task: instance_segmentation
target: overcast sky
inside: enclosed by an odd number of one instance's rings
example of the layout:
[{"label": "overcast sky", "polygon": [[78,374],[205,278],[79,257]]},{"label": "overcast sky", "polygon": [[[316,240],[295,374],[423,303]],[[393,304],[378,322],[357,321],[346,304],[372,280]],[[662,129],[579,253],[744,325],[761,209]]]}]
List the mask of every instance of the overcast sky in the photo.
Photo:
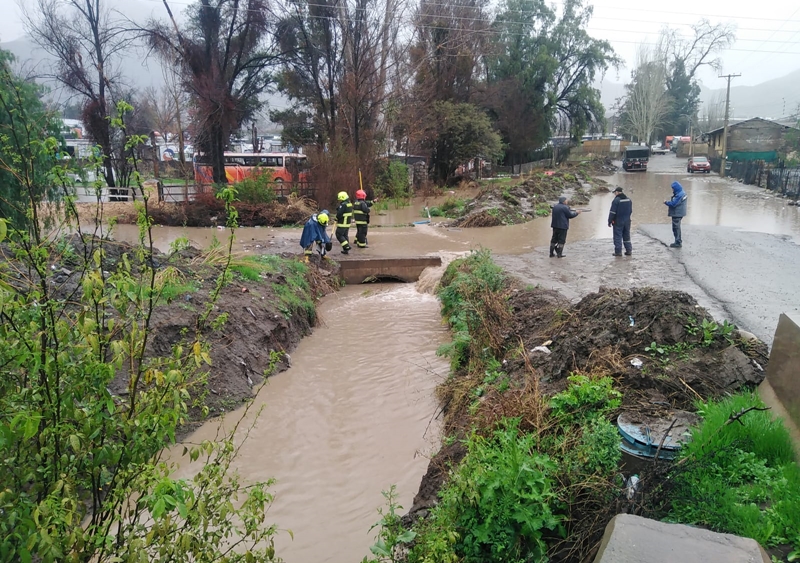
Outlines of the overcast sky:
[{"label": "overcast sky", "polygon": [[[666,24],[688,37],[691,32],[689,25],[703,18],[709,19],[712,23],[731,22],[737,26],[737,40],[732,49],[722,53],[724,64],[723,73],[742,73],[741,77],[734,80],[735,85],[752,85],[782,76],[800,68],[800,3],[796,0],[703,0],[666,0],[662,2],[622,0],[594,0],[594,16],[588,29],[593,36],[608,40],[624,60],[633,61],[638,43],[655,41],[661,27]],[[19,8],[16,0],[0,0],[0,41],[11,41],[23,35]],[[146,12],[164,13],[160,0],[123,0],[122,5],[133,9],[135,3],[138,14],[142,15],[140,8],[147,7]],[[712,89],[723,87],[726,83],[714,71],[702,71],[700,78],[704,85]],[[626,67],[617,72],[612,70],[605,79],[614,82],[627,82],[630,72]],[[169,0],[174,10],[181,11],[189,4],[189,0]],[[800,103],[800,83],[798,85],[796,102]]]}]

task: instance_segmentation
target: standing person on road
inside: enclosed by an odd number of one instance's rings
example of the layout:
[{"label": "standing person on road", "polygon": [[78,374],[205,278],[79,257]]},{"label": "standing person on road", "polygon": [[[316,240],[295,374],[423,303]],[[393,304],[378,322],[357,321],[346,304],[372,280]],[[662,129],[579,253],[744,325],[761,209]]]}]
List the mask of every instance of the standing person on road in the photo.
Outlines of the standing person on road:
[{"label": "standing person on road", "polygon": [[622,256],[622,249],[624,244],[625,251],[625,255],[630,256],[632,253],[632,246],[630,238],[630,233],[632,209],[632,201],[624,193],[622,187],[617,187],[614,191],[615,198],[612,202],[608,220],[608,226],[613,228],[614,256]]},{"label": "standing person on road", "polygon": [[564,258],[563,249],[566,242],[566,238],[570,219],[577,217],[582,211],[572,210],[568,204],[568,199],[564,196],[560,196],[558,202],[558,204],[554,205],[552,210],[551,227],[553,231],[552,237],[550,243],[550,250],[549,257],[556,255],[560,258]]},{"label": "standing person on road", "polygon": [[671,186],[673,191],[673,197],[669,200],[663,203],[668,206],[668,216],[672,218],[672,229],[675,241],[669,245],[672,248],[682,248],[681,223],[682,218],[686,215],[687,209],[687,196],[680,182],[674,181]]},{"label": "standing person on road", "polygon": [[335,235],[341,246],[341,250],[342,254],[348,254],[350,250],[349,235],[349,229],[352,221],[353,213],[353,204],[350,202],[349,195],[343,191],[338,194],[337,198],[339,202],[336,212],[336,222]]},{"label": "standing person on road", "polygon": [[368,227],[370,220],[370,209],[372,202],[366,202],[367,193],[364,190],[360,189],[356,191],[356,201],[353,205],[354,220],[356,227],[356,246],[359,248],[367,248],[368,244],[367,239]]}]

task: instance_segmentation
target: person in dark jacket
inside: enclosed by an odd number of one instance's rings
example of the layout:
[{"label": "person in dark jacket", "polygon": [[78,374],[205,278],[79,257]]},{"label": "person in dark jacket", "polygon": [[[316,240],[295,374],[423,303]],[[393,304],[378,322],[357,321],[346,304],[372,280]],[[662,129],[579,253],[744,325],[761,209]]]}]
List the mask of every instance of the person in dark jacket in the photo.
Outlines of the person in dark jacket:
[{"label": "person in dark jacket", "polygon": [[669,200],[663,203],[668,206],[668,216],[672,218],[672,229],[675,241],[674,243],[670,244],[671,248],[682,248],[681,222],[687,211],[687,196],[680,182],[674,181],[671,186],[673,191],[673,197]]},{"label": "person in dark jacket", "polygon": [[614,191],[615,198],[612,202],[608,218],[608,226],[613,228],[614,256],[622,256],[622,249],[624,244],[625,255],[630,256],[632,253],[632,246],[630,238],[630,233],[632,209],[632,201],[624,193],[622,187],[617,187]]},{"label": "person in dark jacket", "polygon": [[312,215],[310,219],[305,223],[299,244],[303,247],[306,261],[307,261],[309,256],[313,254],[313,248],[316,242],[318,253],[324,257],[328,251],[332,248],[331,240],[326,231],[326,227],[329,221],[329,216],[327,210],[323,210],[322,212]]},{"label": "person in dark jacket", "polygon": [[368,227],[370,220],[370,208],[373,202],[371,201],[366,201],[367,194],[364,190],[360,189],[356,191],[356,201],[353,205],[353,215],[356,228],[356,246],[359,248],[367,248],[368,244],[367,239]]},{"label": "person in dark jacket", "polygon": [[351,247],[349,241],[349,229],[352,221],[353,213],[353,205],[350,200],[349,195],[343,191],[338,194],[337,198],[340,203],[336,211],[336,222],[335,235],[341,246],[342,254],[348,254]]},{"label": "person in dark jacket", "polygon": [[564,258],[563,249],[566,242],[566,238],[570,219],[577,217],[582,212],[571,209],[568,204],[568,199],[563,196],[558,199],[558,204],[554,205],[552,209],[551,226],[553,232],[550,244],[550,251],[549,256],[552,257],[556,255],[560,258]]}]

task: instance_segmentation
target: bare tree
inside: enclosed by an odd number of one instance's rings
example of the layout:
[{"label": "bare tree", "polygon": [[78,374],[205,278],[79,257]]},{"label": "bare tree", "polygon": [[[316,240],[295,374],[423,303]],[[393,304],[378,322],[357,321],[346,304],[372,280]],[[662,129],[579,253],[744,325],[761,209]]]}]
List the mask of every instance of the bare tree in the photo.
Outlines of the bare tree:
[{"label": "bare tree", "polygon": [[103,150],[103,174],[109,187],[116,186],[115,172],[128,176],[118,168],[126,166],[124,155],[115,155],[113,139],[114,135],[109,117],[113,112],[118,76],[115,64],[118,56],[130,43],[130,36],[120,24],[114,21],[110,12],[102,0],[19,0],[26,30],[42,48],[57,60],[50,76],[70,91],[82,96],[82,118],[89,135]]},{"label": "bare tree", "polygon": [[723,126],[724,122],[724,110],[725,96],[720,92],[705,104],[703,115],[698,124],[701,131],[708,132]]},{"label": "bare tree", "polygon": [[650,144],[656,130],[662,123],[670,108],[670,101],[665,87],[667,72],[664,56],[663,43],[659,42],[658,46],[652,49],[644,45],[640,46],[637,54],[636,67],[632,74],[633,81],[626,86],[627,92],[622,104],[622,124],[625,131],[634,136],[640,142]]},{"label": "bare tree", "polygon": [[715,70],[721,70],[721,59],[716,55],[721,51],[731,46],[735,40],[735,27],[728,23],[712,24],[706,19],[702,19],[699,23],[692,25],[693,37],[687,40],[681,37],[678,31],[666,28],[661,33],[666,35],[670,65],[679,60],[685,68],[687,77],[692,80],[700,66],[709,66]]}]

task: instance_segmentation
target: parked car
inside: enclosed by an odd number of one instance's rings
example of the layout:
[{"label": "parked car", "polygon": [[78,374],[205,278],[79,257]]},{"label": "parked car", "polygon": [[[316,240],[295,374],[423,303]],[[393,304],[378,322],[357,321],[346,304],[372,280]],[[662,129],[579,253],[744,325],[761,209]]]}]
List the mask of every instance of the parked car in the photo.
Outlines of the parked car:
[{"label": "parked car", "polygon": [[705,156],[696,156],[688,159],[687,168],[687,173],[699,172],[711,173],[711,164]]}]

